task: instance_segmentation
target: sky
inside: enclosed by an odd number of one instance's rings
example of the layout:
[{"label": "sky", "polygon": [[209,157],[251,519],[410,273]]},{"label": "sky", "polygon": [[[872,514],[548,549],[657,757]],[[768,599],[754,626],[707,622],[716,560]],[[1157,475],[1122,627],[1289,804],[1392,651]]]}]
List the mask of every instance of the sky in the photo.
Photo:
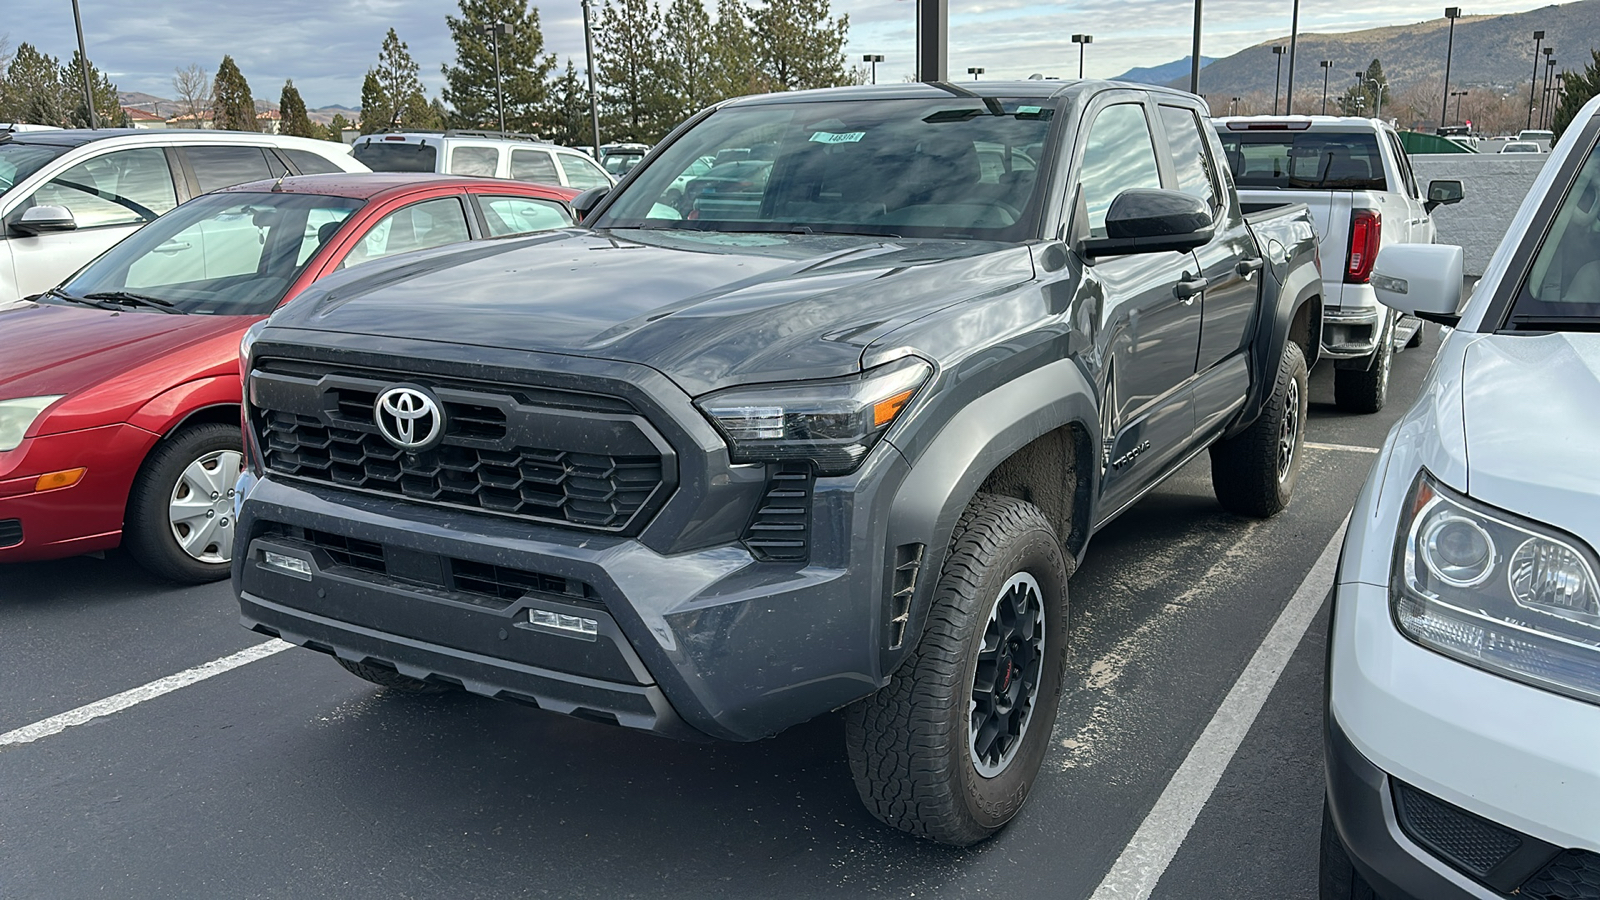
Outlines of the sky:
[{"label": "sky", "polygon": [[[173,69],[197,62],[213,73],[224,52],[232,54],[258,98],[276,101],[285,78],[293,78],[310,108],[358,104],[362,77],[374,62],[386,29],[394,27],[421,66],[424,86],[435,97],[443,81],[439,67],[454,57],[444,16],[458,12],[451,0],[80,0],[90,58],[122,89],[171,98]],[[949,0],[951,27],[949,69],[952,79],[965,79],[967,67],[984,67],[986,79],[1076,74],[1078,47],[1069,41],[1071,33],[1090,33],[1084,74],[1109,78],[1136,66],[1159,65],[1189,54],[1194,0],[1078,0],[1070,4],[1046,4],[1030,0]],[[879,81],[900,81],[914,72],[914,0],[832,0],[833,13],[851,17],[847,60],[858,61],[864,53],[884,54]],[[1290,32],[1290,0],[1210,0],[1204,4],[1202,55],[1220,57]],[[1341,32],[1441,17],[1436,0],[1301,0],[1301,32]],[[0,33],[9,48],[28,41],[51,55],[67,58],[76,47],[70,0],[6,0]],[[583,66],[582,14],[578,0],[537,0],[548,51]],[[1492,8],[1464,8],[1468,15],[1513,13],[1548,5],[1544,0],[1498,0]]]}]

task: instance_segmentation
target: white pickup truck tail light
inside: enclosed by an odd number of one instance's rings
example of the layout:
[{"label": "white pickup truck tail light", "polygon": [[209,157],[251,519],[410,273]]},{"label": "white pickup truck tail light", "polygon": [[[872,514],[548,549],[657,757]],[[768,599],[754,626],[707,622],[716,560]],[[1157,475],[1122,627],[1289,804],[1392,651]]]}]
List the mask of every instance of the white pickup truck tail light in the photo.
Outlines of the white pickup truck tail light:
[{"label": "white pickup truck tail light", "polygon": [[1368,283],[1380,249],[1381,237],[1381,216],[1377,211],[1368,209],[1354,209],[1352,213],[1346,272],[1344,282],[1351,284]]}]

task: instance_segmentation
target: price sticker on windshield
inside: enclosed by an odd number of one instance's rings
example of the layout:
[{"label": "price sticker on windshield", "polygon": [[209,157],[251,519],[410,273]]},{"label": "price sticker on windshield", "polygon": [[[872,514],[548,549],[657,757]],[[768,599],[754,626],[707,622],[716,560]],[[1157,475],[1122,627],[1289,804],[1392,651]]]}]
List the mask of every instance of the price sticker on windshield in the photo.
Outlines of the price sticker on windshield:
[{"label": "price sticker on windshield", "polygon": [[825,144],[836,144],[853,143],[861,141],[865,136],[865,132],[835,133],[818,131],[809,138],[810,141]]}]

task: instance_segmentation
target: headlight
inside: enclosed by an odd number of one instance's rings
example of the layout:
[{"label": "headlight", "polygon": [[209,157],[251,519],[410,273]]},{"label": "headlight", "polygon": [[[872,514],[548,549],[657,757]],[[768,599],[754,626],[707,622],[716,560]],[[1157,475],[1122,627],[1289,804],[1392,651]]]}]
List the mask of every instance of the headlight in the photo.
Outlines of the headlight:
[{"label": "headlight", "polygon": [[0,452],[12,450],[20,446],[27,431],[43,410],[65,395],[54,395],[4,400],[0,400]]},{"label": "headlight", "polygon": [[1481,668],[1540,687],[1593,702],[1600,702],[1600,564],[1584,542],[1510,513],[1484,505],[1442,486],[1423,470],[1413,486],[1398,532],[1391,596],[1395,621],[1402,633],[1421,644]]},{"label": "headlight", "polygon": [[933,368],[920,358],[908,357],[847,378],[734,388],[707,395],[696,403],[729,442],[731,459],[736,462],[811,460],[820,475],[840,475],[852,472],[910,402]]}]

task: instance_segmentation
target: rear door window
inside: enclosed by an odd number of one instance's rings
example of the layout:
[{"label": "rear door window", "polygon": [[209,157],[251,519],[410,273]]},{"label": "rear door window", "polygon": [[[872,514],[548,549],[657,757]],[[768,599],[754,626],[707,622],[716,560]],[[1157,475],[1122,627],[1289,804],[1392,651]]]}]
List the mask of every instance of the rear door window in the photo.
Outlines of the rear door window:
[{"label": "rear door window", "polygon": [[510,169],[510,178],[517,180],[556,185],[560,185],[560,179],[550,153],[543,150],[514,148],[511,152]]},{"label": "rear door window", "polygon": [[454,175],[489,177],[494,177],[497,172],[499,157],[499,149],[491,147],[467,146],[458,146],[451,149],[449,159],[449,173]]},{"label": "rear door window", "polygon": [[1206,152],[1201,126],[1195,113],[1189,109],[1164,105],[1159,108],[1179,190],[1202,199],[1215,211],[1219,206],[1220,191],[1216,185],[1211,162]]},{"label": "rear door window", "polygon": [[556,229],[572,225],[574,221],[566,208],[557,202],[535,198],[504,196],[480,196],[479,201],[483,211],[489,236],[497,237]]},{"label": "rear door window", "polygon": [[464,241],[470,237],[464,208],[459,198],[451,196],[415,203],[389,214],[377,222],[346,256],[341,266],[349,267],[402,253]]},{"label": "rear door window", "polygon": [[184,149],[190,167],[203,194],[242,183],[278,177],[287,170],[274,160],[270,161],[264,149],[258,147],[210,146],[191,146]]},{"label": "rear door window", "polygon": [[1387,190],[1387,182],[1376,134],[1371,132],[1336,133],[1321,131],[1220,131],[1219,136],[1238,187],[1325,190]]},{"label": "rear door window", "polygon": [[34,205],[61,206],[72,212],[79,228],[137,224],[151,220],[176,206],[175,188],[165,152],[158,148],[137,148],[103,154],[72,167],[38,189],[32,197]]},{"label": "rear door window", "polygon": [[557,158],[567,178],[568,186],[580,190],[609,186],[611,182],[602,169],[584,157],[567,154],[557,154]]}]

